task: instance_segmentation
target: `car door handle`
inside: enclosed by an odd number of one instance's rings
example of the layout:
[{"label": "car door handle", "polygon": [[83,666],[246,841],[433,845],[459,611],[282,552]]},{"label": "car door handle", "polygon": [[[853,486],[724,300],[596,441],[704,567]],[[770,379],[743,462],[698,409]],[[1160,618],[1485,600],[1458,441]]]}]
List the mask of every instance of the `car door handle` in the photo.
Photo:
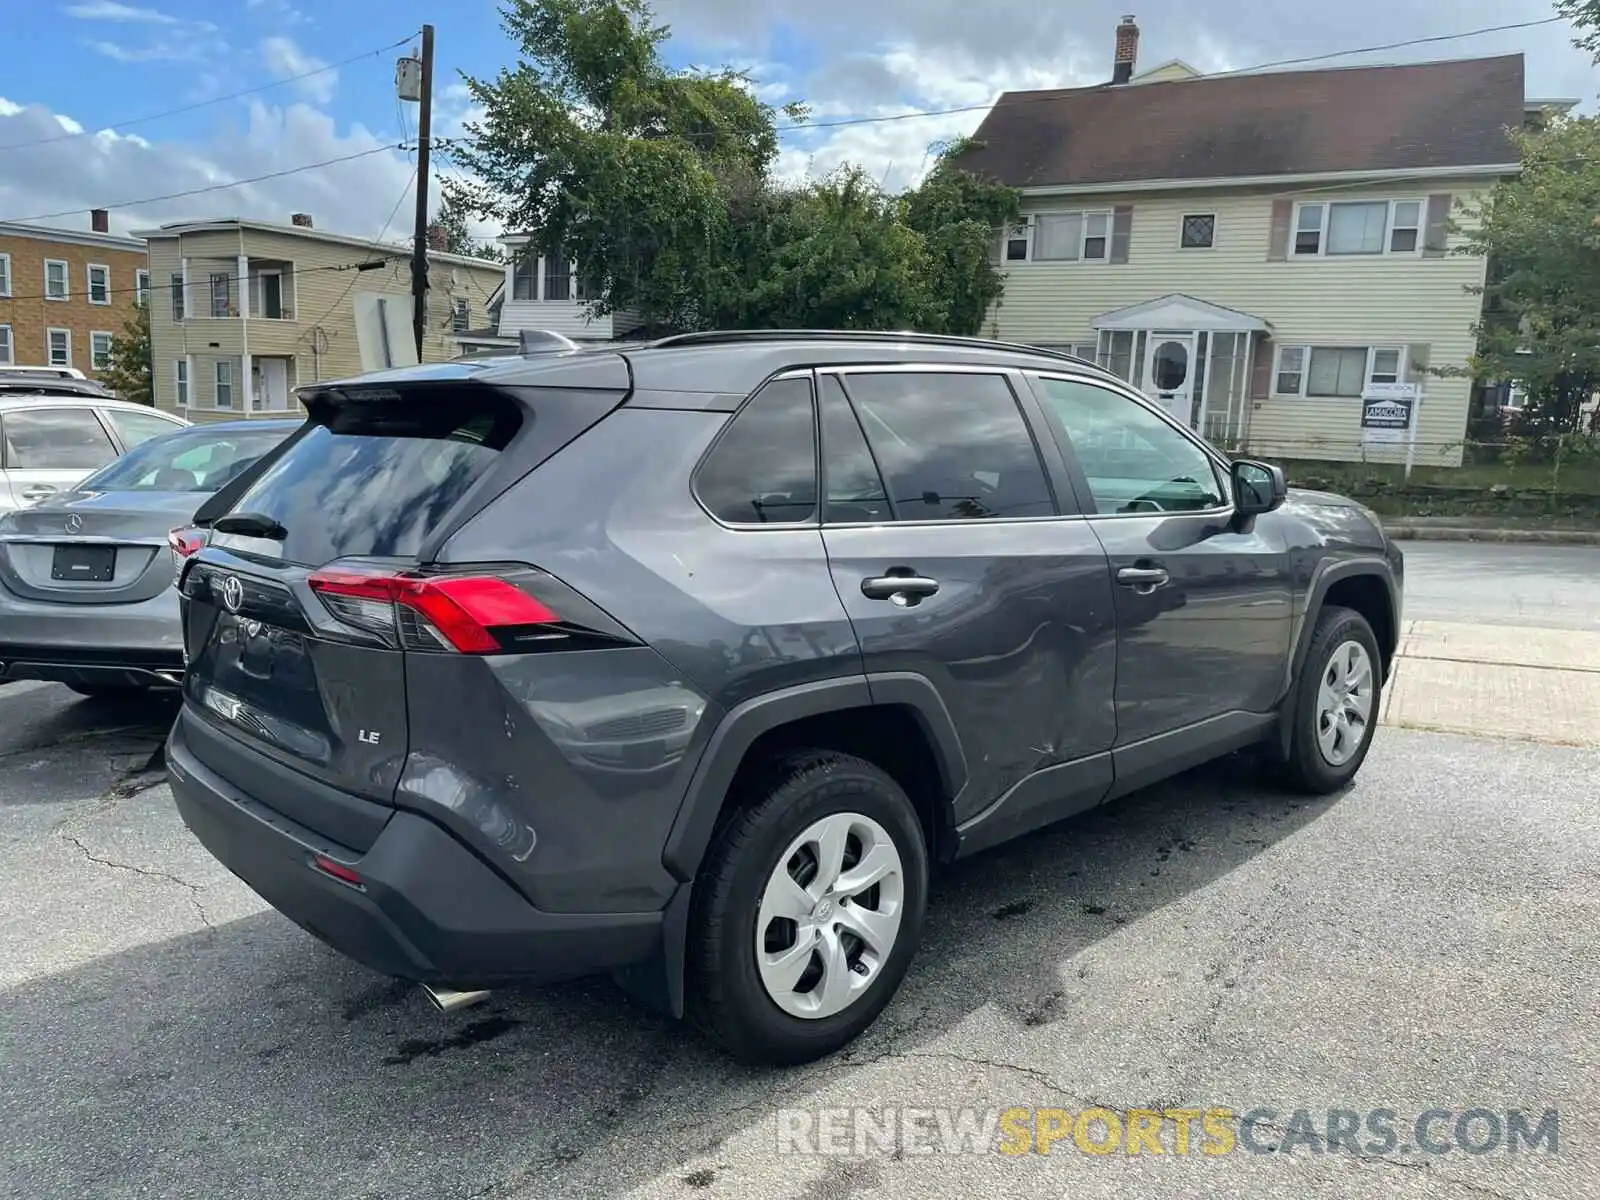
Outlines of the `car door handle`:
[{"label": "car door handle", "polygon": [[29,502],[41,500],[53,494],[57,489],[51,485],[35,484],[24,487],[22,491],[22,499]]},{"label": "car door handle", "polygon": [[1131,588],[1140,594],[1148,594],[1167,584],[1170,580],[1169,572],[1162,568],[1125,567],[1117,571],[1117,583]]},{"label": "car door handle", "polygon": [[905,571],[904,573],[893,573],[883,576],[863,579],[861,583],[861,594],[872,599],[886,599],[895,604],[905,607],[914,606],[923,598],[938,593],[940,585],[937,581]]}]

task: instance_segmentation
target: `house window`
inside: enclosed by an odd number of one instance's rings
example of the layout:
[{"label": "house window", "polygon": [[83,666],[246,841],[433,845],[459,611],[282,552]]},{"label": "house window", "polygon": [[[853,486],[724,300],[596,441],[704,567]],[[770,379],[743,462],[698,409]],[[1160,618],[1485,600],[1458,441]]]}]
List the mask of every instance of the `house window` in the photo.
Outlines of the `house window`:
[{"label": "house window", "polygon": [[91,336],[91,367],[97,371],[105,369],[109,364],[113,338],[113,333],[102,331],[92,331]]},{"label": "house window", "polygon": [[233,381],[232,362],[223,360],[215,363],[215,406],[220,409],[231,409],[233,405]]},{"label": "house window", "polygon": [[135,272],[136,281],[135,292],[135,302],[140,307],[144,307],[148,302],[151,280],[150,271],[141,269]]},{"label": "house window", "polygon": [[110,270],[109,266],[98,264],[88,264],[87,271],[89,302],[96,305],[111,305]]},{"label": "house window", "polygon": [[189,365],[187,360],[181,358],[175,361],[175,403],[178,408],[187,408],[190,402],[189,387]]},{"label": "house window", "polygon": [[538,299],[538,257],[530,252],[517,259],[513,268],[512,299],[522,301],[533,301]]},{"label": "house window", "polygon": [[1421,242],[1422,201],[1411,199],[1332,202],[1302,204],[1297,208],[1293,252],[1295,256],[1371,256],[1389,254],[1415,254]]},{"label": "house window", "polygon": [[1216,214],[1192,214],[1183,216],[1181,228],[1180,247],[1185,249],[1212,248],[1214,244]]},{"label": "house window", "polygon": [[1099,356],[1099,365],[1105,368],[1124,381],[1133,381],[1134,335],[1132,331],[1121,330],[1102,335],[1101,341],[1103,349]]},{"label": "house window", "polygon": [[53,366],[72,367],[71,340],[71,330],[62,328],[49,328],[47,332],[47,349],[48,365]]},{"label": "house window", "polygon": [[561,301],[570,302],[572,298],[572,264],[567,259],[545,259],[543,300],[548,301]]},{"label": "house window", "polygon": [[226,273],[210,273],[211,316],[216,318],[229,316],[231,296],[230,276]]},{"label": "house window", "polygon": [[1027,221],[1010,228],[1005,234],[1004,249],[1004,261],[1027,261],[1029,246],[1029,226]]},{"label": "house window", "polygon": [[0,325],[0,363],[11,365],[14,361],[14,354],[12,329],[10,325]]},{"label": "house window", "polygon": [[0,254],[0,297],[8,297],[12,295],[11,280],[11,256],[7,254]]},{"label": "house window", "polygon": [[452,301],[452,327],[454,332],[459,333],[466,332],[470,326],[470,308],[469,301],[465,298],[457,298]]},{"label": "house window", "polygon": [[1032,219],[1031,261],[1106,261],[1108,256],[1111,216],[1110,212],[1040,213]]},{"label": "house window", "polygon": [[1273,386],[1275,395],[1320,398],[1359,398],[1369,385],[1401,383],[1406,363],[1404,348],[1397,346],[1286,346],[1279,347]]},{"label": "house window", "polygon": [[65,260],[47,260],[45,262],[45,292],[47,300],[58,301],[65,301],[69,299],[69,285],[68,281],[69,265]]},{"label": "house window", "polygon": [[1286,346],[1280,349],[1277,369],[1273,389],[1275,393],[1289,395],[1299,395],[1303,393],[1304,359],[1306,351],[1304,347]]},{"label": "house window", "polygon": [[186,311],[184,277],[183,273],[172,273],[170,279],[173,319],[176,323],[184,320]]}]

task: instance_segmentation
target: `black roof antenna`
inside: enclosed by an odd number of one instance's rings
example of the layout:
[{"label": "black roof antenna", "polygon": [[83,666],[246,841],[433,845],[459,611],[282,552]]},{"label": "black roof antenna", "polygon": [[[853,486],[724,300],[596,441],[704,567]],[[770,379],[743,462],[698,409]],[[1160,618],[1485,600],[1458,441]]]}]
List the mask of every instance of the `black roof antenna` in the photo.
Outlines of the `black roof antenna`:
[{"label": "black roof antenna", "polygon": [[546,330],[525,330],[520,331],[520,354],[524,356],[572,351],[582,348],[576,342],[558,333]]}]

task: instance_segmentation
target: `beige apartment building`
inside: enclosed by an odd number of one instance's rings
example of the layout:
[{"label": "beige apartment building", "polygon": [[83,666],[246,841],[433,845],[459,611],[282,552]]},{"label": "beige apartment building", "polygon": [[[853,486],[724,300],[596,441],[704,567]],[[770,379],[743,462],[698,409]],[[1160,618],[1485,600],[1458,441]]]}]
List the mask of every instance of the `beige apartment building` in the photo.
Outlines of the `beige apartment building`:
[{"label": "beige apartment building", "polygon": [[0,364],[74,367],[94,379],[106,362],[113,336],[121,334],[148,284],[146,246],[140,239],[110,235],[107,210],[95,210],[86,231],[13,223],[0,223]]},{"label": "beige apartment building", "polygon": [[[235,218],[170,224],[138,233],[148,241],[153,292],[151,319],[154,389],[157,406],[199,421],[298,413],[293,393],[298,385],[417,362],[412,329],[410,247],[315,230],[310,217],[297,213],[289,226]],[[430,251],[430,287],[422,361],[445,361],[460,352],[460,335],[490,323],[490,306],[505,274],[501,263]]]}]

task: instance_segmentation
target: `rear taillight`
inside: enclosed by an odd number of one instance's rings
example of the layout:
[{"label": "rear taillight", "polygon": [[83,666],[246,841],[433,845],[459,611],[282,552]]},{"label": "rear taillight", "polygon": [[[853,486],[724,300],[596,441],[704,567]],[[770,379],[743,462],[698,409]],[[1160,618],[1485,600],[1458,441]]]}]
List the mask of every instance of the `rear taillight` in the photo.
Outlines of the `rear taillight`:
[{"label": "rear taillight", "polygon": [[312,573],[307,582],[333,616],[345,623],[396,639],[408,649],[493,654],[523,650],[527,641],[566,638],[561,615],[507,579],[492,575],[427,576],[404,573],[371,572],[341,568],[328,568]]},{"label": "rear taillight", "polygon": [[186,560],[205,547],[207,540],[207,529],[189,526],[172,529],[168,536],[168,543],[175,569],[181,569]]}]

